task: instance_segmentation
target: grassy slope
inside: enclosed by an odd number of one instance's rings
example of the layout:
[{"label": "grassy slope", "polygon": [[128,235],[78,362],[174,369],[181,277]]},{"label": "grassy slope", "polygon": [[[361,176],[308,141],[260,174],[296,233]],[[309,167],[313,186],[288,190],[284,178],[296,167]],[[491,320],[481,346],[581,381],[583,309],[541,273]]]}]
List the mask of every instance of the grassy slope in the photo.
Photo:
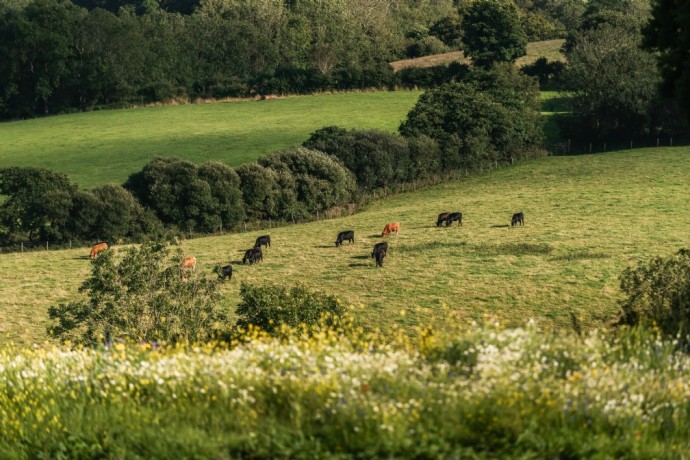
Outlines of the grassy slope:
[{"label": "grassy slope", "polygon": [[[264,264],[253,266],[238,265],[243,250],[251,245],[258,232],[201,238],[184,243],[186,253],[197,255],[200,269],[208,273],[216,262],[233,262],[237,275],[222,288],[227,306],[236,306],[240,282],[301,282],[336,293],[348,303],[367,305],[354,310],[369,325],[389,325],[396,322],[409,327],[443,319],[443,302],[464,319],[498,319],[517,325],[533,317],[546,326],[568,326],[571,312],[579,317],[585,326],[602,326],[615,317],[619,275],[631,262],[690,246],[690,181],[690,148],[660,148],[573,157],[549,157],[477,177],[380,200],[361,213],[350,217],[270,230],[274,246],[266,251]],[[17,340],[24,342],[44,339],[47,306],[75,295],[78,285],[89,272],[88,249],[0,255],[0,341]],[[369,254],[385,222],[401,221],[401,235],[390,238],[391,249],[383,269],[376,269]],[[462,210],[466,225],[447,229],[434,227],[437,212]],[[355,229],[357,244],[336,249],[333,243],[338,230]],[[527,225],[517,228],[508,227],[512,212],[524,210]]]},{"label": "grassy slope", "polygon": [[0,124],[0,166],[39,166],[66,173],[82,187],[91,187],[109,182],[120,183],[154,157],[174,155],[197,162],[218,159],[234,166],[254,159],[263,154],[300,143],[319,127],[335,124],[350,128],[376,128],[395,132],[421,92],[386,92],[301,96],[269,101],[251,101],[144,108],[84,113]]},{"label": "grassy slope", "polygon": [[[560,53],[560,49],[564,42],[562,39],[555,39],[529,43],[527,46],[527,55],[520,58],[515,63],[521,67],[532,63],[542,56],[546,57],[551,61],[560,61],[564,60],[564,56]],[[391,63],[392,68],[396,71],[406,68],[415,67],[423,68],[441,65],[446,65],[456,61],[463,63],[469,63],[470,59],[465,57],[462,51],[446,53],[396,61]]]}]

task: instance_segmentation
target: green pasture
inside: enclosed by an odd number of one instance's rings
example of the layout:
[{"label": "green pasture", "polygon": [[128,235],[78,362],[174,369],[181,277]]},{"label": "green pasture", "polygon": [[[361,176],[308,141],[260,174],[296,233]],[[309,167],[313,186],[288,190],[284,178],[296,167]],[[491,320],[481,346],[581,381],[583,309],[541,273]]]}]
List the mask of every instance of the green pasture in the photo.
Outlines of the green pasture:
[{"label": "green pasture", "polygon": [[[362,212],[348,217],[255,232],[212,236],[182,242],[186,254],[198,257],[198,269],[208,274],[217,263],[232,263],[236,275],[222,286],[225,304],[231,309],[238,303],[240,282],[302,283],[338,295],[365,325],[387,327],[396,323],[408,328],[442,321],[451,312],[464,321],[499,321],[509,325],[523,324],[532,318],[545,327],[569,327],[574,316],[585,327],[604,327],[616,317],[621,270],[640,260],[690,247],[690,147],[675,147],[567,157],[547,157],[483,175],[381,199]],[[31,252],[0,255],[0,341],[34,342],[46,339],[47,306],[76,297],[79,284],[89,273],[88,249]],[[389,237],[390,250],[382,269],[375,268],[370,252],[386,222],[401,222],[401,234]],[[270,233],[274,245],[265,251],[265,262],[252,266],[240,264],[244,249],[251,247],[257,234]],[[437,228],[435,223],[438,212],[463,211],[463,227]],[[334,242],[338,230],[354,229],[357,243],[335,249]],[[510,228],[510,216],[519,210],[525,212],[526,226]]]},{"label": "green pasture", "polygon": [[296,96],[266,101],[256,100],[112,110],[56,116],[40,119],[0,123],[0,167],[15,166],[38,166],[66,173],[80,186],[88,188],[110,182],[121,183],[155,156],[176,156],[196,162],[220,160],[234,166],[256,159],[260,155],[303,142],[315,129],[334,124],[349,128],[374,128],[394,132],[421,94],[417,91],[397,91],[393,92],[368,92]]}]

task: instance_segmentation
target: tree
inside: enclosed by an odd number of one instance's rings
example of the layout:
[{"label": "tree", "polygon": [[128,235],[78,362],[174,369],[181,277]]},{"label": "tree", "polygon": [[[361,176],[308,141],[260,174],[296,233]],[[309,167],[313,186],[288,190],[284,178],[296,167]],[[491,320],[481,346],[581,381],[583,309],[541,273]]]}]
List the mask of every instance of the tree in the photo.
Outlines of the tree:
[{"label": "tree", "polygon": [[400,127],[401,135],[408,137],[427,136],[438,141],[443,150],[443,167],[447,169],[470,168],[481,168],[496,163],[511,163],[516,159],[527,158],[532,155],[539,154],[542,136],[538,86],[534,80],[521,74],[511,65],[496,65],[490,70],[475,69],[462,83],[450,83],[423,94]]},{"label": "tree", "polygon": [[526,55],[527,38],[521,26],[517,8],[513,0],[476,0],[468,8],[463,18],[463,41],[465,45],[465,54],[472,58],[474,64],[483,67],[487,67],[496,62],[512,62],[519,57]]},{"label": "tree", "polygon": [[[322,211],[336,205],[342,204],[350,200],[355,189],[355,181],[352,173],[336,160],[320,152],[301,147],[294,147],[259,158],[259,164],[272,169],[279,174],[279,184],[282,177],[286,182],[280,185],[294,190],[297,200],[309,214],[314,214],[318,211]],[[292,183],[284,173],[288,173],[294,178]]]},{"label": "tree", "polygon": [[69,180],[66,175],[35,167],[12,167],[0,169],[0,195],[6,195],[6,199],[0,206],[0,218],[4,233],[1,238],[8,240],[14,237],[27,237],[31,240],[38,238],[42,240],[59,241],[65,237],[70,218],[70,213],[72,206],[72,198],[77,188]]},{"label": "tree", "polygon": [[51,336],[85,345],[105,344],[109,341],[127,340],[137,343],[155,341],[172,343],[179,342],[204,342],[215,338],[222,328],[229,325],[227,310],[220,307],[220,297],[217,287],[217,279],[208,278],[197,272],[187,272],[182,275],[180,265],[184,255],[179,248],[171,257],[169,247],[161,243],[152,243],[125,249],[123,258],[118,262],[113,251],[106,251],[92,261],[92,274],[82,284],[79,290],[86,297],[72,302],[50,307],[48,316],[56,322],[48,329]]},{"label": "tree", "polygon": [[655,0],[653,2],[651,22],[644,30],[644,43],[648,49],[656,52],[658,65],[664,82],[663,88],[666,95],[674,97],[678,100],[678,104],[684,112],[687,118],[690,119],[690,27],[690,0]]},{"label": "tree", "polygon": [[246,211],[249,216],[256,219],[265,219],[278,217],[278,200],[280,193],[277,175],[272,169],[262,166],[255,162],[251,162],[239,166],[236,171],[240,179],[240,187],[245,206]]},{"label": "tree", "polygon": [[139,172],[132,174],[123,186],[134,194],[143,205],[153,210],[164,224],[174,225],[184,230],[207,230],[218,228],[220,224],[231,226],[243,220],[244,213],[238,177],[232,169],[218,162],[209,162],[198,167],[191,162],[172,157],[164,158],[159,157],[151,161]]}]

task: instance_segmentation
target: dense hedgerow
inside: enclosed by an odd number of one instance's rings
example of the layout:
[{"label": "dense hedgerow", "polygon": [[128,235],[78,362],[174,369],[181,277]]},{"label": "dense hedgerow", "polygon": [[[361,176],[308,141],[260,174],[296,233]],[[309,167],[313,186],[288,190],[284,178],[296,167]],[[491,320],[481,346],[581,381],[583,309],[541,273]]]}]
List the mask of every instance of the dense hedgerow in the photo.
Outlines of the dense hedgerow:
[{"label": "dense hedgerow", "polygon": [[690,447],[687,433],[690,428],[690,357],[676,351],[676,344],[639,329],[614,336],[594,332],[584,337],[568,334],[545,334],[536,328],[499,330],[471,327],[442,338],[427,329],[418,339],[357,335],[357,340],[324,329],[308,338],[281,340],[247,337],[239,347],[195,346],[152,351],[149,346],[116,345],[111,349],[48,349],[6,350],[0,353],[0,455],[4,458],[375,458],[529,457],[534,458],[680,458]]}]

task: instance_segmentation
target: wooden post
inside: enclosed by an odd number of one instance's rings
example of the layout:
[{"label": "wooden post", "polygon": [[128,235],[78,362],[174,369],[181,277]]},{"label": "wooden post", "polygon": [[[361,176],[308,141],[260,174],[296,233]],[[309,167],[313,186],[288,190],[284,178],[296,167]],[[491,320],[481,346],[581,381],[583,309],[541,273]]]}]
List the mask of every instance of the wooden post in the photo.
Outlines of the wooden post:
[{"label": "wooden post", "polygon": [[674,138],[670,137],[670,146],[673,146],[673,139]]},{"label": "wooden post", "polygon": [[245,233],[247,230],[246,222],[243,222],[244,228]]},{"label": "wooden post", "polygon": [[317,213],[317,221],[321,220],[319,218],[319,212],[318,209],[316,215]]},{"label": "wooden post", "polygon": [[604,150],[606,153],[607,149],[607,145],[608,144],[604,143]]},{"label": "wooden post", "polygon": [[571,139],[568,139],[567,144],[567,153],[570,153],[571,151]]},{"label": "wooden post", "polygon": [[48,252],[49,248],[49,244],[47,239],[46,244],[46,249]]},{"label": "wooden post", "polygon": [[592,143],[589,143],[589,153],[592,153]]},{"label": "wooden post", "polygon": [[657,136],[656,141],[656,146],[658,149],[659,145],[659,139]]},{"label": "wooden post", "polygon": [[69,246],[71,250],[72,248],[72,241],[70,238],[69,242]]},{"label": "wooden post", "polygon": [[270,216],[269,219],[269,229],[272,228],[272,222]]},{"label": "wooden post", "polygon": [[21,253],[22,252],[24,252],[24,247],[23,242],[20,242]]},{"label": "wooden post", "polygon": [[633,147],[633,142],[631,139],[630,144],[630,149],[634,148]]}]

